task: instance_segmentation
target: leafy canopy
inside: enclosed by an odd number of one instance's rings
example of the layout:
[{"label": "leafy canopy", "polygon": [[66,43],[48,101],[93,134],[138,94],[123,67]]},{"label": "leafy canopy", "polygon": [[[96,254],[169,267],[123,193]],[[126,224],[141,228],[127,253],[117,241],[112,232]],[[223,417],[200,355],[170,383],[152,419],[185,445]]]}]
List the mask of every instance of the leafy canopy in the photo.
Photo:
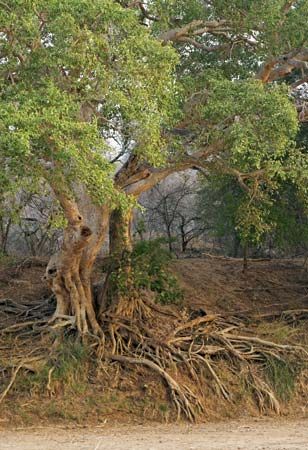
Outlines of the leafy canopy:
[{"label": "leafy canopy", "polygon": [[[26,171],[36,178],[43,177],[53,184],[69,190],[75,180],[85,185],[96,202],[103,203],[107,199],[115,199],[111,168],[105,157],[108,150],[106,142],[102,137],[112,135],[128,141],[135,155],[153,165],[162,165],[171,159],[172,164],[191,156],[209,172],[228,174],[237,180],[249,199],[250,217],[243,215],[247,223],[260,218],[257,228],[263,229],[263,211],[281,182],[289,178],[300,186],[303,196],[307,196],[307,154],[294,144],[298,130],[297,115],[288,87],[281,81],[266,85],[255,79],[262,64],[305,47],[308,33],[308,0],[289,2],[282,0],[219,0],[212,2],[197,0],[150,0],[144,3],[147,17],[141,17],[138,2],[103,0],[12,0],[3,4],[0,13],[0,117],[0,155],[1,159],[0,182],[2,186],[24,177]],[[188,143],[167,133],[175,122],[189,134]],[[180,31],[181,38],[164,39],[171,29],[173,37]]]},{"label": "leafy canopy", "polygon": [[163,48],[139,22],[135,12],[127,10],[110,0],[10,0],[0,10],[0,91],[0,155],[3,162],[0,176],[2,180],[31,175],[45,178],[50,182],[67,189],[75,179],[86,185],[95,200],[101,203],[114,196],[110,167],[105,158],[107,146],[101,134],[104,129],[120,129],[124,125],[137,152],[152,163],[161,163],[164,159],[164,144],[161,134],[161,127],[172,121],[176,103],[175,86],[173,73],[177,58],[175,52],[169,47]]}]

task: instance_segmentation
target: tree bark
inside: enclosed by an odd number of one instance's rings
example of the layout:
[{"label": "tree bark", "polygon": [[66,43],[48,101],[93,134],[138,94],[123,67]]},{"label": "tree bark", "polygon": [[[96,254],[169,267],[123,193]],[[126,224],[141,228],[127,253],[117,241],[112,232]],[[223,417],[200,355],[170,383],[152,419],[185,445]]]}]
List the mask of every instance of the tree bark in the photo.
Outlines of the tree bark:
[{"label": "tree bark", "polygon": [[115,209],[110,216],[109,241],[109,251],[110,255],[118,257],[125,253],[131,253],[132,249],[132,238],[131,234],[132,220],[132,209],[125,211],[119,209]]},{"label": "tree bark", "polygon": [[[132,223],[132,209],[126,210],[116,209],[110,213],[109,232],[109,265],[103,289],[98,299],[99,305],[99,317],[106,311],[113,314],[129,315],[134,313],[130,304],[133,287],[131,260],[131,255],[133,246],[131,229]],[[131,314],[126,314],[129,310]]]},{"label": "tree bark", "polygon": [[3,255],[7,255],[7,251],[8,239],[9,234],[12,223],[12,220],[9,218],[6,224],[5,221],[4,217],[0,216],[0,250]]},{"label": "tree bark", "polygon": [[171,231],[171,227],[168,225],[167,224],[166,229],[168,241],[168,246],[170,253],[173,253],[173,247],[172,242],[173,244],[173,239]]},{"label": "tree bark", "polygon": [[248,246],[247,242],[244,242],[243,247],[243,272],[246,273],[248,269]]},{"label": "tree bark", "polygon": [[92,228],[89,227],[80,212],[77,203],[68,195],[57,187],[53,185],[53,189],[64,211],[68,224],[64,232],[64,238],[61,250],[58,254],[52,256],[49,262],[46,270],[45,277],[56,297],[57,306],[52,320],[64,318],[70,319],[72,324],[78,331],[82,335],[91,332],[97,335],[102,335],[102,330],[97,319],[93,300],[91,282],[91,274],[96,257],[106,236],[109,215],[109,211],[108,207],[94,207],[94,213],[95,220]]}]

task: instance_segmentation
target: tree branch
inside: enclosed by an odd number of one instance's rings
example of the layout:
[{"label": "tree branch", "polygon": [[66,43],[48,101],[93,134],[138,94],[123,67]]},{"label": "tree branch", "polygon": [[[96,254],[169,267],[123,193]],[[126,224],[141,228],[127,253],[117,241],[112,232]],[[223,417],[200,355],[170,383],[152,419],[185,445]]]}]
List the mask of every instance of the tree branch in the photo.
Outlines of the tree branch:
[{"label": "tree branch", "polygon": [[289,53],[273,59],[265,63],[257,75],[257,78],[261,80],[264,83],[270,82],[284,77],[288,74],[292,72],[293,70],[301,68],[301,69],[308,70],[308,48],[305,47],[301,48],[294,49]]},{"label": "tree branch", "polygon": [[[174,172],[179,172],[196,167],[202,167],[208,164],[207,158],[223,150],[225,145],[223,140],[219,140],[209,145],[203,149],[191,155],[185,155],[180,161],[169,161],[168,166],[161,169],[143,165],[139,165],[136,156],[131,157],[132,162],[128,161],[125,166],[131,169],[131,176],[125,178],[125,168],[124,170],[122,176],[116,176],[118,187],[130,195],[138,196],[142,193],[150,189]],[[135,169],[132,171],[132,166]]]},{"label": "tree branch", "polygon": [[169,42],[186,42],[187,39],[196,37],[201,36],[207,33],[212,34],[224,33],[231,30],[226,20],[212,21],[195,20],[180,28],[172,29],[160,34],[158,38],[160,40],[165,44]]}]

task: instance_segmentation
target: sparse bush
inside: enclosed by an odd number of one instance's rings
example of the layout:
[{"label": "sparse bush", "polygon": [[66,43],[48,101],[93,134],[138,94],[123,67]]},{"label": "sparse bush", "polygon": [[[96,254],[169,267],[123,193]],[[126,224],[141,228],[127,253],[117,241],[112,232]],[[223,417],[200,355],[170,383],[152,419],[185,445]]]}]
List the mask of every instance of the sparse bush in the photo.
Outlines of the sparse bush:
[{"label": "sparse bush", "polygon": [[137,288],[149,289],[155,293],[157,301],[163,304],[178,304],[183,300],[183,295],[176,278],[168,269],[168,265],[172,257],[169,251],[164,248],[165,240],[161,238],[149,241],[140,241],[136,243],[132,255],[132,262],[135,284]]}]

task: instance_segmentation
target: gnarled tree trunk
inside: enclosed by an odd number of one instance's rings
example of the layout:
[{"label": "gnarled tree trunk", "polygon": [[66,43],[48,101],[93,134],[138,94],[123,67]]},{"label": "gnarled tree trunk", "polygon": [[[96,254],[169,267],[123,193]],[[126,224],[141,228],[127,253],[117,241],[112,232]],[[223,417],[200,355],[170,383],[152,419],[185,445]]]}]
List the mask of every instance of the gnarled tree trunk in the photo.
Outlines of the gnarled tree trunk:
[{"label": "gnarled tree trunk", "polygon": [[[63,247],[60,253],[52,257],[46,271],[46,276],[57,298],[57,309],[54,317],[69,316],[79,331],[83,334],[89,330],[97,334],[102,333],[99,323],[103,313],[108,312],[132,317],[138,311],[140,304],[138,296],[134,291],[132,282],[130,258],[132,248],[131,235],[131,226],[132,210],[125,211],[118,209],[112,212],[110,219],[110,249],[113,262],[107,274],[104,287],[98,297],[99,311],[96,315],[93,303],[91,284],[91,274],[94,262],[106,236],[109,212],[107,208],[95,207],[88,199],[84,200],[85,193],[81,192],[81,201],[76,202],[72,200],[65,189],[55,186],[53,182],[49,180],[51,186],[62,207],[68,222]],[[195,158],[189,157],[182,161],[171,164],[162,169],[156,169],[138,160],[138,156],[132,154],[128,160],[115,176],[115,186],[126,194],[137,198],[172,173],[191,168],[196,165]],[[208,147],[197,155],[205,157],[216,151],[222,143],[218,143]],[[90,225],[89,203],[95,212],[95,226]],[[79,213],[79,205],[84,217]]]},{"label": "gnarled tree trunk", "polygon": [[[93,299],[91,283],[91,274],[96,257],[106,236],[109,214],[108,208],[94,208],[95,218],[94,224],[92,228],[88,226],[86,221],[80,213],[76,202],[56,188],[53,189],[60,202],[66,216],[68,223],[67,227],[64,232],[64,237],[61,251],[57,254],[52,256],[47,267],[45,277],[48,281],[50,286],[56,297],[57,304],[53,319],[66,319],[83,335],[89,332],[93,333],[97,335],[101,335],[102,331],[97,319]],[[93,217],[91,221],[93,224]]]}]

